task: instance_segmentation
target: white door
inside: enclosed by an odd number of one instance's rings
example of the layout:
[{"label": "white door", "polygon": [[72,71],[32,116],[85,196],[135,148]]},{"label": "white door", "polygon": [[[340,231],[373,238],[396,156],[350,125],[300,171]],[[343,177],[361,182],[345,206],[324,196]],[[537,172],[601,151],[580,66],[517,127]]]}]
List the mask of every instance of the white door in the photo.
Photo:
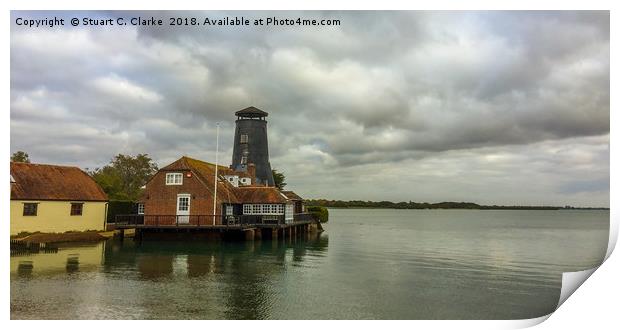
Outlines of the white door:
[{"label": "white door", "polygon": [[177,195],[177,210],[176,214],[177,216],[177,220],[179,224],[185,224],[189,223],[190,207],[190,195],[188,194],[181,194]]},{"label": "white door", "polygon": [[226,205],[225,208],[225,213],[226,217],[225,217],[229,225],[231,224],[235,224],[235,219],[233,215],[233,206],[231,205]]}]

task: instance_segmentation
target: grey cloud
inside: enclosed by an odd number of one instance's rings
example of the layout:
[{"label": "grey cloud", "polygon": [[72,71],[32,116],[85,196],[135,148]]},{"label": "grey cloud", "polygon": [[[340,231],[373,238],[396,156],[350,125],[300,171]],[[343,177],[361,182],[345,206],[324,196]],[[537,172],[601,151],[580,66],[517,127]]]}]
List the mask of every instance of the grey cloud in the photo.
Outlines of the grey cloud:
[{"label": "grey cloud", "polygon": [[[322,28],[310,27],[116,28],[107,29],[75,28],[32,30],[11,26],[11,150],[28,150],[35,161],[69,162],[91,167],[104,165],[113,154],[147,152],[163,163],[187,154],[213,161],[215,145],[215,122],[221,122],[221,160],[229,161],[235,111],[252,104],[269,112],[270,149],[273,167],[285,169],[291,181],[318,193],[320,180],[305,181],[301,176],[319,172],[326,179],[355,181],[365,169],[415,166],[416,162],[497,148],[534,157],[529,146],[600,137],[597,144],[608,146],[609,120],[609,12],[238,12],[139,12],[55,13],[62,16],[142,17],[204,16],[288,17],[339,18],[342,26]],[[559,177],[546,190],[566,194],[587,183],[574,185]],[[499,167],[498,162],[479,165],[509,175],[510,168]],[[596,167],[600,177],[591,180],[605,180],[609,167]],[[459,166],[473,170],[474,155]],[[555,162],[544,162],[548,167],[535,169],[546,174]],[[577,147],[590,150],[594,147],[586,143]],[[571,177],[585,170],[576,166]],[[45,16],[43,12],[31,12],[26,15]]]}]

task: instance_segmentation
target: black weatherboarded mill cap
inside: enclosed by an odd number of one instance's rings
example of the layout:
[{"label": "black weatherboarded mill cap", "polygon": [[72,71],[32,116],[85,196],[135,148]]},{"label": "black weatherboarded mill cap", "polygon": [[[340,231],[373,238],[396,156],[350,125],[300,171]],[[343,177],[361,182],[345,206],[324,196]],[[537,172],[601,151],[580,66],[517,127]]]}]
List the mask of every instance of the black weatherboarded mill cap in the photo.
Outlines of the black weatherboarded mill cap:
[{"label": "black weatherboarded mill cap", "polygon": [[235,112],[235,115],[239,117],[249,118],[266,117],[268,116],[268,113],[255,107],[251,106],[249,107]]}]

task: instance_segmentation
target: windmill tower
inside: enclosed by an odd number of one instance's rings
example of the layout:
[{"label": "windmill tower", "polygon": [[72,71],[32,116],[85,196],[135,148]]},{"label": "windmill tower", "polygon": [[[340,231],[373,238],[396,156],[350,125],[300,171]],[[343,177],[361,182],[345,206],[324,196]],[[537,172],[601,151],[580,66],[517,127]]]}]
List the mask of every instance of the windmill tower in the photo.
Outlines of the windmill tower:
[{"label": "windmill tower", "polygon": [[262,185],[275,186],[269,159],[267,132],[267,122],[265,119],[268,115],[268,113],[252,106],[235,112],[237,117],[236,124],[231,168],[237,171],[248,171],[248,164],[254,164],[256,173],[256,183]]}]

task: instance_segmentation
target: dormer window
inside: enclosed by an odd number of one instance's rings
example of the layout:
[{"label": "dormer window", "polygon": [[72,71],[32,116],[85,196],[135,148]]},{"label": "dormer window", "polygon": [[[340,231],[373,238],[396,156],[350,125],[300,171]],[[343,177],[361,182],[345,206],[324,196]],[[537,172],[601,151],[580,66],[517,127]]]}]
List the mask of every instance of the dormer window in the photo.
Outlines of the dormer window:
[{"label": "dormer window", "polygon": [[246,134],[241,134],[240,137],[240,143],[248,143],[248,135]]},{"label": "dormer window", "polygon": [[167,173],[166,176],[166,185],[182,185],[183,178],[183,174],[181,173]]}]

